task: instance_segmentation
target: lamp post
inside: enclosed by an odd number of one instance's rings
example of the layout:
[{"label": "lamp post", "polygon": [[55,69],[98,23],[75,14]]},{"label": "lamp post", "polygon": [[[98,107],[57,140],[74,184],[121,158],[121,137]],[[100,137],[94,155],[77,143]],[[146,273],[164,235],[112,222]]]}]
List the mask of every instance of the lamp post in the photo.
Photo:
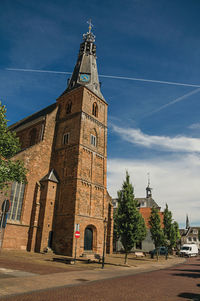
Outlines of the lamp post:
[{"label": "lamp post", "polygon": [[104,267],[105,258],[105,254],[106,240],[106,236],[107,224],[107,220],[105,217],[104,222],[104,236],[103,245],[103,249],[102,264],[102,270]]}]

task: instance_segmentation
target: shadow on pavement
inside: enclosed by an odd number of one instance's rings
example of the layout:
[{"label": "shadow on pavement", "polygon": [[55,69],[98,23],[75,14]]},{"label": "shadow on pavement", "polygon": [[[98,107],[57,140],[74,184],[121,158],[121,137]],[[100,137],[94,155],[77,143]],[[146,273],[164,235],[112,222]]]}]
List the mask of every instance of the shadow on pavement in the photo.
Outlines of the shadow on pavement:
[{"label": "shadow on pavement", "polygon": [[190,293],[182,293],[177,296],[183,298],[194,301],[199,301],[200,299],[200,294]]},{"label": "shadow on pavement", "polygon": [[173,274],[173,276],[178,276],[183,277],[194,278],[197,279],[195,278],[200,278],[200,274],[198,273],[199,274],[195,273],[175,273],[177,274]]},{"label": "shadow on pavement", "polygon": [[186,277],[193,278],[197,279],[195,278],[200,278],[200,270],[188,269],[174,269],[172,270],[177,272],[179,273],[174,273],[171,275],[175,276]]},{"label": "shadow on pavement", "polygon": [[174,269],[174,271],[187,272],[195,273],[199,273],[200,275],[200,270],[188,269]]}]

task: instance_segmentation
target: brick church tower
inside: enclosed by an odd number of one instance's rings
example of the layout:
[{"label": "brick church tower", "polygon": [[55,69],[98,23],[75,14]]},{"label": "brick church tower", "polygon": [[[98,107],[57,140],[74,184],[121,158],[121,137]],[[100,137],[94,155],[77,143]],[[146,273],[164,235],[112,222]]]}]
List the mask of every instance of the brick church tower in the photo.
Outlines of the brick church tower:
[{"label": "brick church tower", "polygon": [[59,253],[74,255],[75,240],[74,235],[75,230],[79,228],[80,234],[80,239],[78,239],[78,255],[88,251],[92,251],[96,253],[102,253],[103,243],[104,227],[105,219],[108,219],[109,206],[107,190],[107,126],[107,104],[101,93],[96,61],[96,47],[94,43],[95,39],[90,26],[88,33],[83,35],[83,42],[81,43],[77,61],[71,78],[68,82],[68,87],[64,92],[57,100],[59,108],[56,123],[55,139],[51,163],[51,167],[56,171],[60,180],[57,198],[58,202],[56,208],[54,224],[54,234],[53,247]]},{"label": "brick church tower", "polygon": [[[81,43],[77,61],[73,73],[66,89],[58,99],[56,103],[14,124],[10,129],[15,131],[22,142],[22,150],[15,158],[23,160],[28,171],[26,187],[20,188],[23,193],[18,194],[18,184],[12,184],[11,202],[12,204],[5,233],[3,247],[23,249],[40,252],[49,247],[59,254],[74,256],[75,252],[75,231],[80,230],[80,237],[77,241],[77,257],[88,252],[103,255],[104,233],[106,228],[107,252],[112,252],[112,236],[113,228],[111,199],[107,191],[107,104],[101,92],[97,71],[95,37],[91,31],[91,24],[87,33],[83,35],[83,42]],[[19,212],[15,213],[15,206]],[[15,204],[17,201],[21,206]]]}]

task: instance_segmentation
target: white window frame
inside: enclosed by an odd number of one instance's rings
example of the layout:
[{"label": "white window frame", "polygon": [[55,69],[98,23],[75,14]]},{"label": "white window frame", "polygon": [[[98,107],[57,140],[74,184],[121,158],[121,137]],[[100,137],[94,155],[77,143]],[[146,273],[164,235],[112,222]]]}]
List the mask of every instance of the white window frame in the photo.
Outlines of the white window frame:
[{"label": "white window frame", "polygon": [[25,185],[24,183],[13,182],[12,185],[11,190],[11,194],[10,198],[11,202],[11,207],[8,213],[8,220],[20,221],[21,217],[23,202],[24,197]]},{"label": "white window frame", "polygon": [[90,141],[91,145],[95,146],[96,148],[97,144],[97,137],[95,135],[91,134],[90,137]]}]

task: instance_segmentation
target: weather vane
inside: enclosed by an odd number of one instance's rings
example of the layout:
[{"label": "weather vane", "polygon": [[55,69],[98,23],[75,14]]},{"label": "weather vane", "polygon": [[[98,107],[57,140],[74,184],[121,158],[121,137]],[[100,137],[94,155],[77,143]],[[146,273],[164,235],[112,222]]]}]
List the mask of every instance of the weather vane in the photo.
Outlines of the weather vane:
[{"label": "weather vane", "polygon": [[87,22],[89,25],[89,33],[91,33],[91,28],[92,30],[93,25],[91,21],[91,20],[90,18]]},{"label": "weather vane", "polygon": [[148,187],[150,187],[150,173],[149,172],[147,173],[148,179]]},{"label": "weather vane", "polygon": [[85,34],[83,34],[83,37],[84,41],[95,42],[95,36],[91,31],[91,30],[93,26],[92,21],[91,23],[91,19],[90,18],[87,22],[89,25],[89,31]]}]

